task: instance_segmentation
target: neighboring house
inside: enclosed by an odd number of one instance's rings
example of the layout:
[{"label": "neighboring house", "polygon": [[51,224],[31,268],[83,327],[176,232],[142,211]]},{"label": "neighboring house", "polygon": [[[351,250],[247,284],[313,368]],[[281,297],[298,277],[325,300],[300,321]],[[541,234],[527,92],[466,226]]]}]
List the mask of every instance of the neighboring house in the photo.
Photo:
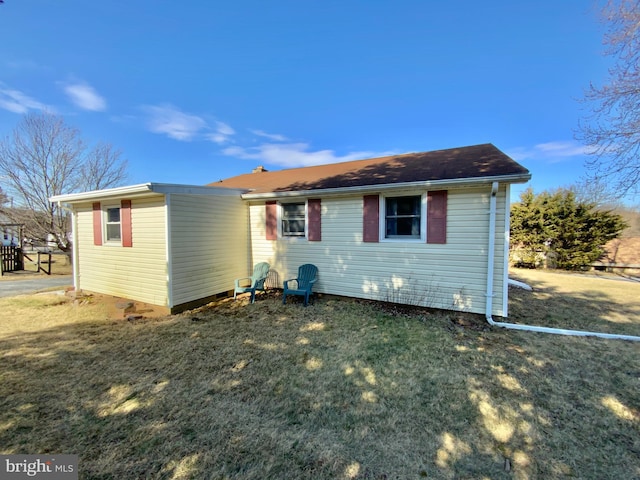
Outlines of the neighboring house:
[{"label": "neighboring house", "polygon": [[2,234],[2,238],[1,243],[2,246],[18,246],[19,244],[19,238],[16,236],[11,232],[7,230],[4,230]]},{"label": "neighboring house", "polygon": [[143,301],[177,311],[202,303],[233,288],[233,279],[247,275],[255,263],[265,261],[271,263],[271,285],[281,287],[283,280],[294,277],[299,265],[312,262],[320,268],[315,292],[482,313],[488,308],[493,315],[507,317],[509,204],[510,184],[527,182],[530,172],[490,144],[268,172],[263,169],[203,186],[148,184],[54,197],[50,200],[65,203],[72,207],[74,232],[74,280],[76,288]]},{"label": "neighboring house", "polygon": [[614,239],[608,242],[604,247],[605,252],[600,259],[591,265],[597,270],[614,271],[620,273],[628,273],[636,275],[640,272],[640,237],[623,237]]},{"label": "neighboring house", "polygon": [[1,239],[1,246],[20,246],[20,233],[23,225],[13,223],[9,223],[7,218],[3,215],[0,215],[0,231],[2,236]]}]

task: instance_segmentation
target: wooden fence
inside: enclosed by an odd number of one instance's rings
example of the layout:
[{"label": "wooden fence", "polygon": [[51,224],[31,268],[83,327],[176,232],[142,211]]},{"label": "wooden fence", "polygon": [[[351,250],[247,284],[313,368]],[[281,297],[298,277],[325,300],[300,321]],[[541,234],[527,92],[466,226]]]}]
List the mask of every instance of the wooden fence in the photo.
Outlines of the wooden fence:
[{"label": "wooden fence", "polygon": [[20,270],[24,270],[24,266],[23,253],[21,247],[11,246],[0,246],[1,268],[2,273],[16,271]]},{"label": "wooden fence", "polygon": [[[47,274],[47,275],[51,275],[52,254],[49,252],[43,252],[37,251],[37,260],[34,260],[25,253],[23,253],[23,259],[26,259],[37,266],[36,272],[38,273],[41,271]],[[47,265],[46,270],[43,266],[43,263]],[[46,258],[46,260],[43,259]]]}]

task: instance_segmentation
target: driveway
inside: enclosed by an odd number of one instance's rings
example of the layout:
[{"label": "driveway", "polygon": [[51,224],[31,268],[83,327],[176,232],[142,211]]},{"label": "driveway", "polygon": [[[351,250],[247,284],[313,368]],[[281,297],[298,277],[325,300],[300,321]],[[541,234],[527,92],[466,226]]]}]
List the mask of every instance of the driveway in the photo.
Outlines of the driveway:
[{"label": "driveway", "polygon": [[0,282],[0,297],[7,297],[16,295],[33,293],[58,287],[62,288],[64,287],[73,285],[73,279],[71,275],[66,276],[42,277],[31,279],[4,280]]}]

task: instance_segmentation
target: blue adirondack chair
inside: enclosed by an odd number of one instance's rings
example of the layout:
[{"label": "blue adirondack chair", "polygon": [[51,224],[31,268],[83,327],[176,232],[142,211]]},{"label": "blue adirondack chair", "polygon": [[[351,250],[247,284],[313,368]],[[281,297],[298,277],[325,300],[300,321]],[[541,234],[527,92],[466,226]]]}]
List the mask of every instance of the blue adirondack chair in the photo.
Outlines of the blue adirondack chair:
[{"label": "blue adirondack chair", "polygon": [[[262,262],[255,265],[252,277],[244,277],[235,280],[234,299],[235,300],[238,293],[251,293],[251,303],[254,303],[256,291],[265,291],[265,286],[264,286],[270,267],[269,263]],[[246,285],[242,287],[241,283]],[[245,284],[249,281],[249,285]]]},{"label": "blue adirondack chair", "polygon": [[[297,278],[286,280],[284,281],[283,300],[283,304],[286,304],[286,299],[287,295],[299,295],[304,297],[304,306],[307,306],[311,295],[313,286],[317,280],[317,274],[318,270],[316,266],[311,264],[305,264],[299,267]],[[292,287],[289,286],[289,282],[292,282]],[[293,288],[293,282],[295,282],[295,288]]]}]

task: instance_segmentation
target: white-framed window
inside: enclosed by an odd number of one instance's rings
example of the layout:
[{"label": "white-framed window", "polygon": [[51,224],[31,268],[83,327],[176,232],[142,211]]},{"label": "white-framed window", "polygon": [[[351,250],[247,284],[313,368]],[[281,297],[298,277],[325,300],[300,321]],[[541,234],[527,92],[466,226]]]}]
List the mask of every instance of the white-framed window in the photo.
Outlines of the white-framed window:
[{"label": "white-framed window", "polygon": [[424,242],[426,238],[426,194],[420,194],[414,195],[405,194],[403,195],[389,195],[380,197],[380,220],[380,241],[419,241]]},{"label": "white-framed window", "polygon": [[295,202],[279,203],[279,233],[281,237],[302,238],[306,238],[307,232],[307,210],[306,201],[301,202]]},{"label": "white-framed window", "polygon": [[122,240],[121,211],[121,207],[118,205],[105,205],[103,213],[104,225],[104,243],[121,244]]}]

